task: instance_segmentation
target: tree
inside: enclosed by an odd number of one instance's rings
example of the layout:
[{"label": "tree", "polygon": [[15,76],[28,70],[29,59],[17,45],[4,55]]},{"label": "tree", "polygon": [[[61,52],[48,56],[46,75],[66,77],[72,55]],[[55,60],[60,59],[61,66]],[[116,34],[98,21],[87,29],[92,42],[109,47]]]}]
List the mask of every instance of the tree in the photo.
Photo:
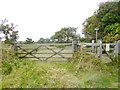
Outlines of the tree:
[{"label": "tree", "polygon": [[76,32],[77,28],[71,27],[63,27],[65,28],[61,28],[61,30],[54,33],[56,34],[52,36],[51,39],[53,42],[64,42],[69,43],[67,42],[72,42],[73,39],[77,39],[78,35],[77,37]]},{"label": "tree", "polygon": [[38,41],[38,43],[44,43],[44,38],[40,38]]},{"label": "tree", "polygon": [[83,24],[84,28],[84,32],[87,39],[92,40],[90,39],[95,39],[95,30],[94,30],[96,27],[99,28],[98,35],[98,39],[102,39],[104,43],[105,42],[113,42],[120,39],[120,10],[119,12],[120,8],[119,10],[120,5],[119,7],[120,2],[104,2],[106,3],[102,3],[99,5],[99,9],[93,14],[95,15],[93,15],[87,19],[86,20]]},{"label": "tree", "polygon": [[31,38],[27,38],[25,42],[27,44],[31,44],[35,42],[31,39]]},{"label": "tree", "polygon": [[[1,33],[5,35],[3,36],[5,39],[5,43],[10,44],[15,43],[17,41],[18,37],[18,31],[16,31],[14,30],[17,25],[15,27],[13,23],[9,24],[7,24],[5,23],[9,21],[5,19],[3,20],[2,21],[2,22],[0,26],[0,32],[3,32]],[[1,36],[1,38],[2,38],[2,37]]]},{"label": "tree", "polygon": [[46,38],[46,39],[41,37],[38,41],[38,43],[50,43],[52,41],[48,38]]}]

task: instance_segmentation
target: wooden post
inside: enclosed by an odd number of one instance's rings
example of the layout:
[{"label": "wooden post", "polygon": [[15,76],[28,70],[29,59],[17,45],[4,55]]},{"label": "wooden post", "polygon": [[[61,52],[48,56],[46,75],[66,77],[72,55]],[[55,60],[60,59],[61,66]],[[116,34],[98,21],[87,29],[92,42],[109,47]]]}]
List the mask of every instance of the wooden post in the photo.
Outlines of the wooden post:
[{"label": "wooden post", "polygon": [[14,50],[16,57],[17,55],[17,50],[18,52],[16,44],[14,44]]},{"label": "wooden post", "polygon": [[77,51],[80,51],[80,44],[79,46],[77,42]]},{"label": "wooden post", "polygon": [[114,50],[115,56],[116,56],[120,55],[120,40],[118,41],[117,42],[115,48],[115,52]]},{"label": "wooden post", "polygon": [[109,51],[110,49],[110,44],[106,44],[106,51]]},{"label": "wooden post", "polygon": [[94,40],[92,40],[92,53],[94,53]]},{"label": "wooden post", "polygon": [[77,50],[77,42],[75,41],[72,42],[73,53],[75,53]]},{"label": "wooden post", "polygon": [[100,39],[98,42],[99,45],[98,50],[98,56],[101,60],[102,58],[102,41]]}]

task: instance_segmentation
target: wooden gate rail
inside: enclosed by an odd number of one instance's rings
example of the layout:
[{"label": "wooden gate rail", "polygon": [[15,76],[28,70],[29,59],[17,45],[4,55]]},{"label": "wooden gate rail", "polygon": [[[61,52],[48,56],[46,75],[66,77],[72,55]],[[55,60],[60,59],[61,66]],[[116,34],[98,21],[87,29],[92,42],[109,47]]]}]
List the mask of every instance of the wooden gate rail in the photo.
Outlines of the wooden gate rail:
[{"label": "wooden gate rail", "polygon": [[[34,54],[54,54],[51,52],[52,53],[47,52],[49,53],[31,53]],[[15,53],[18,54],[25,54],[27,53],[17,52]],[[71,53],[59,53],[62,54],[73,54]],[[69,50],[70,50],[70,49],[69,48]]]},{"label": "wooden gate rail", "polygon": [[57,46],[61,45],[70,46],[73,44],[71,43],[61,43],[51,44],[53,43],[49,44],[50,43],[47,44],[16,44],[16,46],[26,46],[27,45],[27,46],[31,45],[40,46]]}]

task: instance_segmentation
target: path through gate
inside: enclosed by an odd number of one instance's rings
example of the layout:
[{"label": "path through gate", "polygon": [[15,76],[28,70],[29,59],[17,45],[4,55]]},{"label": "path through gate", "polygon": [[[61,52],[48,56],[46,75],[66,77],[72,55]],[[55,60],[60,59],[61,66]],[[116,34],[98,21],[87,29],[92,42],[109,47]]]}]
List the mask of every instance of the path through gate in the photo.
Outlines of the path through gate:
[{"label": "path through gate", "polygon": [[73,53],[72,43],[66,43],[62,44],[17,44],[15,45],[16,49],[16,54],[17,54],[19,58],[33,58],[34,60],[47,61],[47,60],[52,61],[67,61],[69,57],[70,58],[71,58]]}]

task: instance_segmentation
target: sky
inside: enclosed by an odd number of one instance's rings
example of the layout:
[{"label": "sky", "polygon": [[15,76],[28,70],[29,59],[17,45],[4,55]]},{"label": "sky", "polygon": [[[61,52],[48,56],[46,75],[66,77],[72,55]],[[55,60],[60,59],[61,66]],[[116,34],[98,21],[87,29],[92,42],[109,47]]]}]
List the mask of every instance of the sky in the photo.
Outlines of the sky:
[{"label": "sky", "polygon": [[15,29],[19,31],[19,41],[25,41],[27,37],[28,38],[32,38],[35,41],[39,40],[41,37],[45,38],[49,38],[53,35],[54,35],[56,31],[60,31],[61,28],[66,27],[78,27],[77,32],[79,34],[82,36],[82,27],[83,29],[82,23],[95,12],[98,8],[99,3],[102,2],[109,1],[107,0],[0,0],[0,20],[2,20],[6,18],[9,22],[19,26]]}]

